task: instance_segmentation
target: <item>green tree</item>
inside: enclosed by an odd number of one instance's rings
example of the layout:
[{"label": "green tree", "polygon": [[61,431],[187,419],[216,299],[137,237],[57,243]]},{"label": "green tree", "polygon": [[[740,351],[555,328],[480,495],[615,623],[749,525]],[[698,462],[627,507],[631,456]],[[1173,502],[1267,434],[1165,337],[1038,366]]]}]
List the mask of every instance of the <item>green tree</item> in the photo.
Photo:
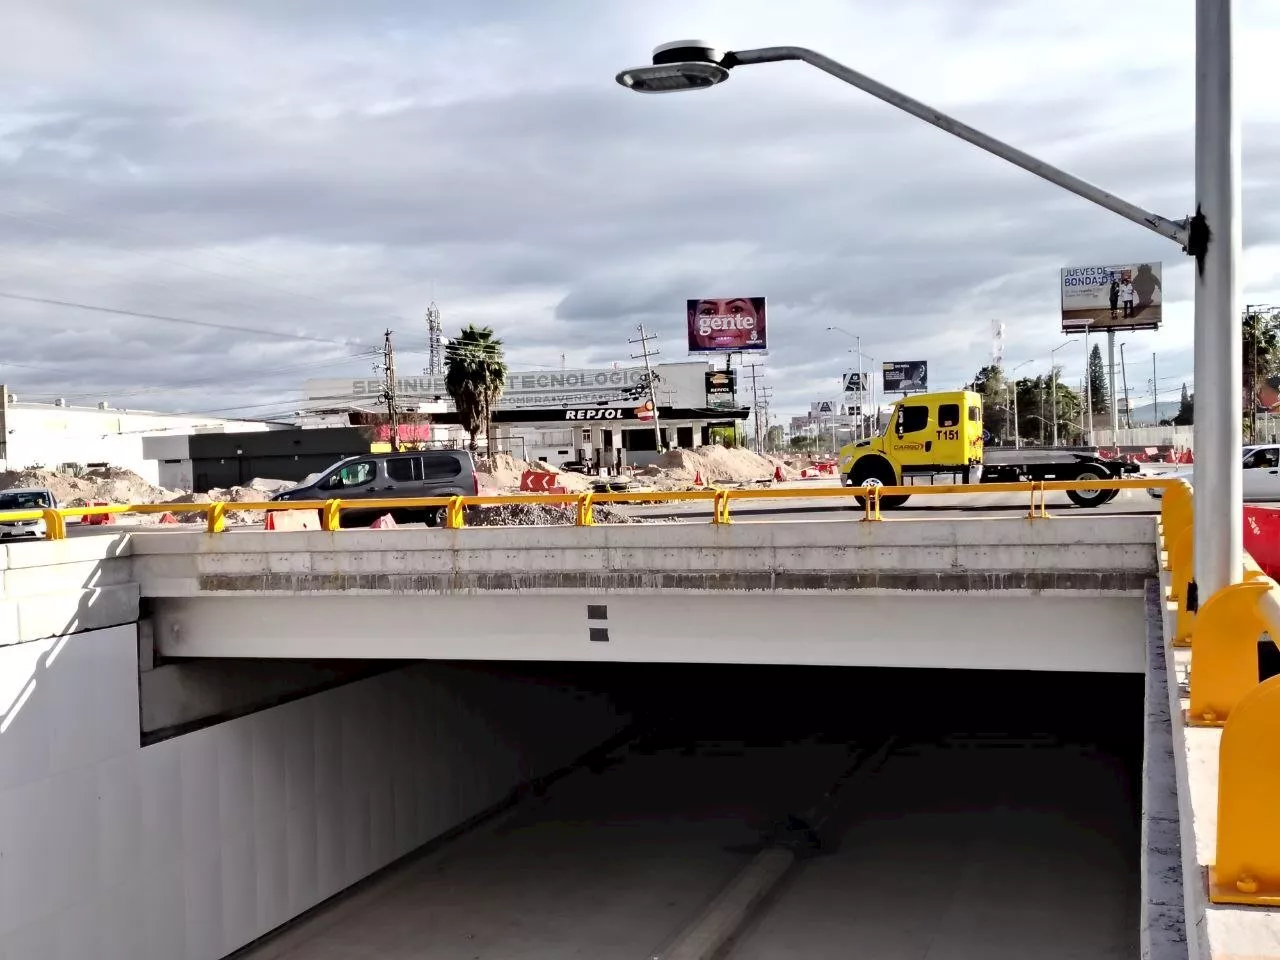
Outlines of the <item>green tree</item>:
[{"label": "green tree", "polygon": [[1175,426],[1189,426],[1194,424],[1194,394],[1189,392],[1187,385],[1183,382],[1182,386],[1178,411],[1172,419],[1165,422]]},{"label": "green tree", "polygon": [[1104,363],[1099,345],[1095,344],[1090,352],[1087,372],[1090,396],[1091,411],[1095,416],[1109,414],[1110,408],[1107,371]]},{"label": "green tree", "polygon": [[477,448],[477,435],[490,432],[492,412],[501,396],[506,383],[507,373],[502,341],[495,338],[492,328],[467,325],[457,338],[447,342],[445,356],[446,375],[445,382],[447,391],[454,402],[462,425],[470,437],[470,449],[474,452]]},{"label": "green tree", "polygon": [[765,448],[770,451],[782,449],[785,441],[785,433],[784,428],[780,425],[773,425],[768,428],[765,435]]},{"label": "green tree", "polygon": [[1255,431],[1257,407],[1256,397],[1259,385],[1276,372],[1280,364],[1280,309],[1269,308],[1265,310],[1246,313],[1242,326],[1242,353],[1243,393],[1247,398],[1248,432],[1251,438]]},{"label": "green tree", "polygon": [[1011,436],[1011,419],[1008,400],[1007,382],[1002,368],[997,365],[988,365],[980,369],[972,382],[971,387],[982,399],[984,429],[993,437],[1000,438]]}]

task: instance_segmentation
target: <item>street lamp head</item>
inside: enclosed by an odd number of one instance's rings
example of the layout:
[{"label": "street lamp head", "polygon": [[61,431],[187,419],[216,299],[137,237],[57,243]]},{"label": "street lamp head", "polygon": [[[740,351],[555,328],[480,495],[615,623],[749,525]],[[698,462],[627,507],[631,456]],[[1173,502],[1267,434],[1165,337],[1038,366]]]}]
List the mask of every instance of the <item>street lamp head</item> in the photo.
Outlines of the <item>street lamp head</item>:
[{"label": "street lamp head", "polygon": [[653,50],[652,65],[626,69],[617,74],[616,79],[620,85],[639,93],[666,93],[707,88],[722,82],[729,76],[728,68],[722,64],[724,57],[720,51],[702,40],[683,40],[660,45]]}]

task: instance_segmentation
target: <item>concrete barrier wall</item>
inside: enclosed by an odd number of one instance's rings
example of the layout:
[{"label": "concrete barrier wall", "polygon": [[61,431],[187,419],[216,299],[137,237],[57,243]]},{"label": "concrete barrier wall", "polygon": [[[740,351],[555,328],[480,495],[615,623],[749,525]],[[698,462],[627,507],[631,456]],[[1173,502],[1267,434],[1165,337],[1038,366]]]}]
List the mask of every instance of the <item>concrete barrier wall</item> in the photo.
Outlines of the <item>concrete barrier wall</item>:
[{"label": "concrete barrier wall", "polygon": [[0,646],[131,623],[138,619],[139,589],[130,559],[130,537],[82,537],[71,540],[0,545]]},{"label": "concrete barrier wall", "polygon": [[503,798],[519,782],[563,763],[614,733],[621,721],[599,699],[468,670],[425,664],[342,687],[140,749],[136,627],[132,624],[0,648],[0,956],[6,960],[215,960],[240,947]]},{"label": "concrete barrier wall", "polygon": [[844,523],[692,524],[442,530],[248,533],[210,537],[198,533],[134,538],[134,571],[145,596],[374,594],[539,593],[645,593],[680,591],[774,592],[778,591],[893,590],[1107,591],[1140,596],[1144,583],[1155,572],[1154,517],[1074,517],[1062,520],[941,520],[916,523]]}]

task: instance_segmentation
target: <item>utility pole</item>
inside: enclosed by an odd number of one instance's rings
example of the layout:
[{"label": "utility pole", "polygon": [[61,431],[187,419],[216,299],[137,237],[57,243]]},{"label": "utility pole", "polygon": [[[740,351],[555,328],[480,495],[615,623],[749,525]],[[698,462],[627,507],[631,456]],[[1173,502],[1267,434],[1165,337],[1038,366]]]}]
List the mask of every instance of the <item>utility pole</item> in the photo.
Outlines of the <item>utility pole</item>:
[{"label": "utility pole", "polygon": [[400,448],[399,442],[398,401],[395,369],[394,348],[392,342],[392,331],[388,328],[384,334],[384,360],[383,364],[384,374],[383,400],[386,404],[388,413],[389,431],[392,452],[398,452]]},{"label": "utility pole", "polygon": [[650,358],[661,353],[658,349],[649,347],[649,341],[656,340],[656,336],[646,334],[643,323],[637,325],[638,337],[627,341],[633,345],[639,345],[640,353],[631,355],[633,359],[643,359],[650,401],[652,405],[654,434],[657,454],[661,455],[663,451],[662,433],[659,420],[655,376],[652,370]]},{"label": "utility pole", "polygon": [[758,385],[758,380],[760,376],[757,371],[760,365],[754,363],[746,366],[750,371],[753,402],[753,412],[755,447],[757,453],[763,453],[760,415],[760,403]]},{"label": "utility pole", "polygon": [[1130,399],[1127,381],[1127,370],[1124,351],[1125,343],[1120,343],[1121,370],[1121,374],[1124,397],[1125,409],[1125,425],[1126,429],[1132,428]]},{"label": "utility pole", "polygon": [[1159,402],[1159,393],[1156,364],[1156,352],[1152,353],[1152,366],[1153,376],[1152,381],[1153,403],[1153,426],[1159,426],[1160,421],[1158,404]]}]

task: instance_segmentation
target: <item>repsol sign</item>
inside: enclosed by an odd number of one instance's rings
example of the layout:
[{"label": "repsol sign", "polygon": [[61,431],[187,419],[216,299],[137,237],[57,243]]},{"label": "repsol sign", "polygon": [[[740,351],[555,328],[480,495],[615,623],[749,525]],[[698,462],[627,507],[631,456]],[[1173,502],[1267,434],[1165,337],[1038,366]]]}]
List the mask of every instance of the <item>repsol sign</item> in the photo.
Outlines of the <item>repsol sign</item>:
[{"label": "repsol sign", "polygon": [[613,421],[627,419],[627,410],[619,408],[586,408],[584,409],[569,409],[564,411],[564,419],[568,421]]}]

